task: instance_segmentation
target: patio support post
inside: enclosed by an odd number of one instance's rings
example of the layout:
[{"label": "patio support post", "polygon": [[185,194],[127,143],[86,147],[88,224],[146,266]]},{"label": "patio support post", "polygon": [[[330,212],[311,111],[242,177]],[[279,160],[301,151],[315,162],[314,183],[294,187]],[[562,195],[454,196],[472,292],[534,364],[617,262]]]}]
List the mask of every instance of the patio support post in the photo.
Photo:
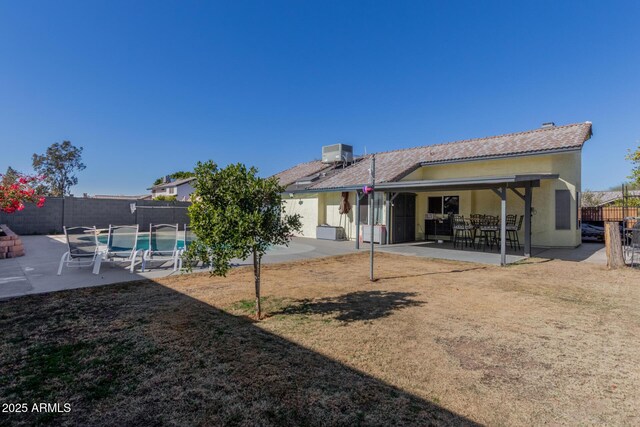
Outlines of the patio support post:
[{"label": "patio support post", "polygon": [[369,211],[370,225],[369,223],[370,229],[370,281],[373,282],[374,280],[374,232],[375,228],[374,223],[375,190],[375,154],[373,154],[371,158],[371,168],[370,172],[371,180],[371,190],[369,200],[369,205],[370,213]]},{"label": "patio support post", "polygon": [[386,205],[385,214],[386,236],[386,245],[390,244],[390,235],[391,217],[390,219],[391,211],[391,193],[387,192],[386,195]]},{"label": "patio support post", "polygon": [[356,191],[356,210],[355,214],[356,218],[356,230],[355,249],[359,249],[360,247],[360,242],[359,244],[360,238],[360,205],[361,197],[359,191]]},{"label": "patio support post", "polygon": [[525,185],[524,210],[524,257],[531,257],[531,216],[532,194],[532,189],[530,184]]},{"label": "patio support post", "polygon": [[500,238],[501,262],[500,260],[501,266],[506,266],[506,205],[507,189],[504,185],[500,190],[501,204],[501,217],[500,228],[501,226],[500,234]]}]

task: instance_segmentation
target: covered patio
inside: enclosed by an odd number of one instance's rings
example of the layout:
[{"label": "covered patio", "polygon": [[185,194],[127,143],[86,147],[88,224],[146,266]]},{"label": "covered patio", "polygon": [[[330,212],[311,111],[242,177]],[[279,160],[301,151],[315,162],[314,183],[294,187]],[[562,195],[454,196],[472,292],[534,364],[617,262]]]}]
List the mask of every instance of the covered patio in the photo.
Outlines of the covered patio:
[{"label": "covered patio", "polygon": [[[540,187],[541,180],[549,180],[558,179],[558,174],[542,173],[534,174],[498,176],[454,179],[387,182],[376,185],[373,191],[384,194],[385,208],[385,219],[386,245],[392,245],[396,241],[394,233],[399,231],[398,224],[393,223],[398,220],[394,212],[395,207],[394,202],[399,195],[445,191],[452,192],[483,190],[489,190],[494,193],[500,209],[498,233],[499,239],[499,264],[504,265],[532,256],[531,233],[532,194],[533,188]],[[523,239],[522,252],[507,248],[507,192],[511,192],[524,201],[523,218],[524,234]],[[469,248],[460,249],[460,253],[466,251],[468,255],[460,256],[460,260],[466,260],[480,262],[487,262],[488,258],[493,258],[497,254]],[[363,188],[348,188],[357,193],[355,206],[356,230],[355,247],[359,248],[361,239],[360,232],[360,217],[361,201],[364,196]],[[457,250],[450,244],[431,244],[425,241],[418,246],[424,246],[436,251],[444,250],[448,251]],[[414,212],[414,220],[420,220],[419,216]],[[373,196],[368,199],[374,201]],[[415,203],[412,209],[416,210]]]}]

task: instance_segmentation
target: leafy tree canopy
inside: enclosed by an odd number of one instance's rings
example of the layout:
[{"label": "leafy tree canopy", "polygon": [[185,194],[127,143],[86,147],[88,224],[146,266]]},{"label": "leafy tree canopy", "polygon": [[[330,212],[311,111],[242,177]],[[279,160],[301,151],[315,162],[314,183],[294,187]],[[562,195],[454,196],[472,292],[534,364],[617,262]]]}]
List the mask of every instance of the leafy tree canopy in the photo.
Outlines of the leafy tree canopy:
[{"label": "leafy tree canopy", "polygon": [[628,155],[627,153],[626,159],[632,163],[632,169],[631,174],[628,178],[631,180],[631,184],[636,188],[640,188],[640,145],[635,151],[629,150]]},{"label": "leafy tree canopy", "polygon": [[203,163],[199,162],[195,168],[194,201],[189,208],[190,224],[198,240],[187,249],[186,260],[192,262],[198,260],[211,265],[211,273],[217,275],[225,275],[230,268],[230,261],[234,258],[244,259],[253,256],[257,319],[261,318],[260,297],[260,273],[261,259],[271,245],[288,244],[294,231],[301,230],[300,215],[287,215],[282,204],[282,194],[284,189],[275,178],[261,178],[257,176],[257,169],[253,167],[249,168],[242,164],[231,165],[219,170],[213,161]]},{"label": "leafy tree canopy", "polygon": [[[178,171],[168,175],[172,180],[176,180],[181,179],[193,177],[195,175],[194,172],[184,171]],[[160,177],[155,180],[153,184],[154,186],[162,184],[163,182],[164,177]]]},{"label": "leafy tree canopy", "polygon": [[177,200],[177,196],[175,195],[158,195],[153,198],[153,200],[160,201],[175,201]]},{"label": "leafy tree canopy", "polygon": [[64,141],[61,143],[55,143],[48,147],[46,152],[43,155],[33,154],[32,160],[34,170],[40,175],[44,176],[44,181],[48,187],[48,193],[52,196],[59,197],[70,194],[70,188],[78,183],[78,179],[75,175],[76,172],[86,169],[86,165],[82,162],[82,154],[83,148],[74,146],[70,141]]},{"label": "leafy tree canopy", "polygon": [[38,191],[40,187],[39,183],[42,181],[41,177],[24,175],[11,167],[8,167],[5,174],[0,174],[0,211],[8,213],[13,213],[24,209],[26,203],[36,203],[37,207],[41,207],[46,203],[42,193]]},{"label": "leafy tree canopy", "polygon": [[633,197],[629,197],[626,199],[626,203],[625,205],[625,200],[621,199],[615,200],[612,204],[612,206],[617,206],[636,207],[640,207],[640,199],[639,197],[631,196]]},{"label": "leafy tree canopy", "polygon": [[5,185],[10,185],[16,183],[18,180],[23,174],[9,166],[8,166],[6,171],[4,175],[2,175],[1,184],[7,186]]}]

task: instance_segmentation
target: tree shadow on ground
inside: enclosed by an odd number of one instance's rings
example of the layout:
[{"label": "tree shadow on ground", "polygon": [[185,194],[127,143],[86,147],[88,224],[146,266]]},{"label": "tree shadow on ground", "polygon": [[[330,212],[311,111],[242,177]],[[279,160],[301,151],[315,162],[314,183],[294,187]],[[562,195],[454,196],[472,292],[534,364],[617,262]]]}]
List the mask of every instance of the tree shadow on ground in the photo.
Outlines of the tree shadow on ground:
[{"label": "tree shadow on ground", "polygon": [[[33,412],[8,415],[0,425],[24,424],[77,425],[255,425],[266,426],[301,425],[478,425],[468,419],[431,402],[265,330],[245,318],[231,315],[200,300],[147,280],[139,282],[26,297],[0,302],[0,330],[4,331],[0,351],[0,393],[7,402],[70,402],[72,412],[42,414]],[[307,311],[335,313],[342,319],[369,319],[388,315],[395,310],[422,303],[410,299],[414,293],[360,292],[305,305]]]},{"label": "tree shadow on ground", "polygon": [[414,292],[358,291],[334,297],[298,300],[274,314],[302,314],[309,315],[316,314],[333,316],[337,320],[348,322],[379,319],[391,315],[394,311],[422,305],[427,302],[411,299],[419,294]]},{"label": "tree shadow on ground", "polygon": [[383,280],[400,279],[417,277],[421,277],[433,275],[447,274],[460,273],[477,270],[483,270],[488,268],[485,266],[473,267],[462,269],[457,269],[446,271],[437,271],[425,273],[409,275],[384,276],[378,278],[377,280]]}]

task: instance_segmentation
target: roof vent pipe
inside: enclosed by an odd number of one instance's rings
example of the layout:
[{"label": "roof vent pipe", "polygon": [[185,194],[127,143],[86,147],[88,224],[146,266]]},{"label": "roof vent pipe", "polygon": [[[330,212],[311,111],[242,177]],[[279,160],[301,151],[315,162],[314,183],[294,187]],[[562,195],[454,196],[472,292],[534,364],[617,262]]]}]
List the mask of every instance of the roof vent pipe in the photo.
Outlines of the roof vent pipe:
[{"label": "roof vent pipe", "polygon": [[544,122],[541,127],[542,129],[546,129],[555,127],[555,123],[553,122]]}]

